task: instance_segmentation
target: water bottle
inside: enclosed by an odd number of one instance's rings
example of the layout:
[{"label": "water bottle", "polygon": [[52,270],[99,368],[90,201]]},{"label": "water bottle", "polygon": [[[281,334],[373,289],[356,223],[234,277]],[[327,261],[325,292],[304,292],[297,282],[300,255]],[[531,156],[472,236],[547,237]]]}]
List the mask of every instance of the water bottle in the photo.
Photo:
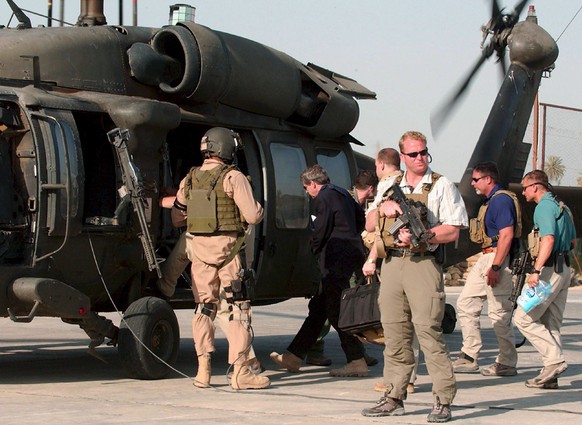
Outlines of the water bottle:
[{"label": "water bottle", "polygon": [[518,305],[521,306],[525,313],[527,313],[531,310],[538,305],[542,303],[547,299],[551,292],[551,284],[542,280],[539,280],[538,284],[533,288],[526,284],[517,300]]}]

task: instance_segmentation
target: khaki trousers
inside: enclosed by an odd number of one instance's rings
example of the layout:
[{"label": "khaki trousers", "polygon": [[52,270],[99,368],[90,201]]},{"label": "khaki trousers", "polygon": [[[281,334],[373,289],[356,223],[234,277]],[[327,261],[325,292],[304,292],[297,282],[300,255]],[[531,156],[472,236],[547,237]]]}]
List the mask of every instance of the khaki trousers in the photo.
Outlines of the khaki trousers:
[{"label": "khaki trousers", "polygon": [[[169,256],[162,264],[162,278],[158,280],[158,286],[163,294],[170,297],[174,294],[177,281],[180,276],[190,261],[186,252],[186,231],[180,235],[180,236]],[[216,322],[228,340],[228,333],[230,313],[230,305],[227,301],[225,292],[222,286],[219,293],[220,302],[216,316]],[[251,344],[248,356],[249,360],[257,357]]]},{"label": "khaki trousers", "polygon": [[560,363],[565,361],[562,349],[561,335],[560,331],[571,277],[571,269],[565,265],[562,273],[556,273],[552,267],[544,267],[540,276],[540,280],[551,283],[551,294],[546,301],[531,310],[526,314],[521,307],[517,307],[514,317],[515,324],[520,331],[541,355],[544,367]]},{"label": "khaki trousers", "polygon": [[[230,287],[233,280],[237,279],[237,275],[241,268],[240,256],[236,255],[229,263],[222,267],[218,267],[230,253],[236,241],[236,235],[204,236],[193,236],[186,233],[186,251],[191,263],[191,271],[194,297],[197,304],[207,303],[216,304],[218,309],[220,302],[220,289]],[[251,330],[250,326],[251,316],[250,308],[245,312],[241,312],[235,304],[233,314],[235,320],[230,320],[226,334],[229,344],[229,364],[243,364],[248,360],[249,350],[251,346]],[[211,318],[199,311],[192,320],[192,329],[195,348],[198,355],[214,352],[215,328]]]},{"label": "khaki trousers", "polygon": [[517,351],[515,347],[515,338],[511,322],[512,304],[509,299],[513,288],[513,282],[511,272],[508,267],[510,258],[506,258],[500,271],[500,280],[493,288],[486,284],[486,273],[490,268],[495,256],[495,252],[481,254],[469,273],[465,284],[456,304],[458,320],[462,330],[463,340],[461,351],[477,360],[483,345],[480,329],[480,317],[486,300],[488,304],[488,316],[491,321],[499,346],[499,353],[495,361],[501,364],[514,367],[517,365]]},{"label": "khaki trousers", "polygon": [[384,363],[384,382],[387,387],[386,396],[402,400],[406,398],[406,389],[415,366],[412,343],[415,332],[424,355],[428,371],[433,383],[433,395],[438,396],[442,404],[451,404],[456,393],[456,382],[441,326],[445,308],[445,294],[441,268],[432,256],[396,257],[392,256],[384,260],[381,271],[381,284],[379,298],[381,317],[385,338]]}]

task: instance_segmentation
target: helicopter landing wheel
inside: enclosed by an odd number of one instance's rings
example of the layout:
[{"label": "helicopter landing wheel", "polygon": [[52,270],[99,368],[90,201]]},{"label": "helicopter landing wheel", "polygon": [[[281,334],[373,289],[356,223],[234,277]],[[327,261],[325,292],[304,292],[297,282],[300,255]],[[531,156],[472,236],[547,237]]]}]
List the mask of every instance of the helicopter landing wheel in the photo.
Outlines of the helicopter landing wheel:
[{"label": "helicopter landing wheel", "polygon": [[180,337],[178,321],[173,310],[167,302],[155,297],[144,297],[133,302],[124,313],[124,318],[120,325],[118,343],[118,349],[122,366],[130,378],[151,380],[165,377],[171,370],[168,366],[173,366],[178,356]]}]

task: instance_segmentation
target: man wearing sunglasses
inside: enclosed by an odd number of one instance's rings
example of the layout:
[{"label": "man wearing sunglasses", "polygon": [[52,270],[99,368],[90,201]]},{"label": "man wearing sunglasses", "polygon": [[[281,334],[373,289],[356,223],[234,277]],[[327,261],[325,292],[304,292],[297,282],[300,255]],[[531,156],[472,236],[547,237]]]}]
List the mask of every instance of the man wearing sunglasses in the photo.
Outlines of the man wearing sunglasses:
[{"label": "man wearing sunglasses", "polygon": [[[442,269],[435,255],[435,250],[442,244],[457,241],[460,229],[468,225],[467,214],[463,200],[455,185],[445,177],[432,172],[428,165],[430,157],[428,152],[426,138],[422,133],[411,131],[404,134],[399,141],[400,156],[406,167],[405,175],[397,182],[405,195],[426,204],[428,225],[433,236],[417,248],[412,245],[410,231],[406,228],[400,229],[394,237],[394,246],[388,247],[389,254],[382,264],[379,303],[385,339],[384,360],[384,381],[387,391],[374,407],[362,411],[363,416],[403,416],[408,383],[414,368],[414,358],[412,346],[413,334],[416,333],[425,356],[428,372],[432,379],[435,402],[427,418],[428,422],[445,422],[451,419],[451,404],[456,393],[456,381],[441,327],[445,309],[445,296]],[[381,217],[395,218],[402,213],[400,206],[396,201],[388,200],[379,205],[378,212]]]},{"label": "man wearing sunglasses", "polygon": [[525,382],[526,387],[542,389],[558,389],[558,376],[568,368],[563,352],[560,332],[571,276],[569,253],[575,246],[576,233],[571,212],[551,191],[546,173],[540,170],[535,170],[526,174],[522,180],[523,194],[527,202],[536,202],[533,219],[534,224],[533,237],[539,241],[539,249],[534,252],[530,249],[533,259],[533,269],[526,282],[530,288],[536,287],[541,280],[551,284],[551,293],[545,301],[526,313],[521,307],[517,307],[514,319],[515,325],[542,356],[543,367],[538,376]]},{"label": "man wearing sunglasses", "polygon": [[518,201],[513,192],[503,190],[498,182],[499,178],[498,168],[494,162],[484,162],[474,166],[472,174],[472,184],[477,194],[485,198],[476,218],[470,220],[470,236],[472,241],[480,244],[482,249],[476,264],[472,267],[462,291],[457,301],[457,313],[463,336],[463,342],[459,358],[453,362],[454,373],[479,373],[479,368],[477,360],[483,345],[480,330],[480,317],[486,299],[488,304],[488,312],[499,346],[499,353],[494,364],[481,369],[481,374],[485,376],[516,376],[517,353],[514,334],[511,324],[512,304],[509,299],[513,288],[512,274],[509,268],[511,249],[519,249],[519,242],[517,238],[521,235],[521,215]]}]

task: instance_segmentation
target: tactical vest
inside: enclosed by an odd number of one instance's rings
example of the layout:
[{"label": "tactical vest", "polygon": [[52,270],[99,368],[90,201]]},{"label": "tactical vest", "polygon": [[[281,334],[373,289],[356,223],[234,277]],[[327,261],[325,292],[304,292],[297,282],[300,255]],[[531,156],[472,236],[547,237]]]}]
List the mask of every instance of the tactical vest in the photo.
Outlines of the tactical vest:
[{"label": "tactical vest", "polygon": [[516,210],[516,222],[514,226],[514,238],[518,238],[521,236],[522,230],[521,209],[517,197],[513,192],[506,190],[497,190],[489,200],[480,207],[477,218],[471,219],[469,229],[471,241],[481,244],[482,248],[486,248],[491,247],[493,243],[499,239],[499,235],[495,235],[492,237],[487,236],[485,226],[485,216],[491,200],[499,194],[505,194],[511,197]]},{"label": "tactical vest", "polygon": [[[395,249],[402,249],[402,247],[396,246],[394,236],[387,230],[395,223],[396,218],[381,217],[377,213],[376,236],[376,243],[377,253],[379,258],[386,258],[386,250]],[[428,196],[437,181],[441,176],[440,174],[432,172],[432,182],[423,184],[421,194],[405,194],[406,198],[416,202],[420,202],[424,206],[428,205]],[[426,251],[428,247],[422,243],[418,248],[414,248],[412,245],[407,249],[413,252],[421,253]],[[429,227],[428,218],[425,214],[422,218],[423,223],[428,230]],[[394,185],[398,185],[401,183],[403,176],[399,176],[394,182]]]},{"label": "tactical vest", "polygon": [[[538,256],[541,243],[541,238],[539,228],[534,227],[532,231],[528,235],[528,249],[532,258],[535,260]],[[558,202],[554,197],[553,199],[558,205],[560,209],[560,213],[557,218],[558,220],[562,215],[566,211],[569,216],[572,223],[574,223],[574,219],[570,209],[561,201]]]},{"label": "tactical vest", "polygon": [[183,191],[187,202],[187,231],[194,234],[207,234],[223,232],[244,232],[244,221],[241,217],[240,211],[232,198],[228,197],[224,190],[223,184],[225,175],[232,170],[238,170],[235,166],[224,165],[210,170],[202,170],[198,167],[193,167],[187,176]]}]

